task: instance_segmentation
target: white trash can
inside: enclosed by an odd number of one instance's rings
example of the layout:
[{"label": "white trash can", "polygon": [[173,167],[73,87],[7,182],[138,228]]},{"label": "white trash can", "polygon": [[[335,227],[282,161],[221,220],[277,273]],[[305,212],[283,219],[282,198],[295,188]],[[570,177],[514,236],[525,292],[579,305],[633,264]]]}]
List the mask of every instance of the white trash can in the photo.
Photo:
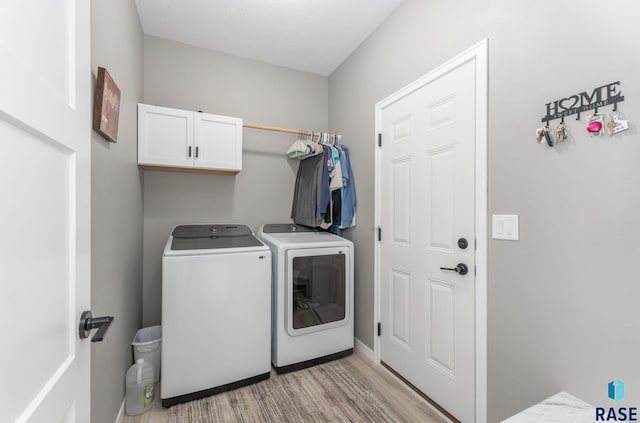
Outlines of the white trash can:
[{"label": "white trash can", "polygon": [[145,362],[150,363],[154,366],[154,383],[157,383],[160,379],[161,351],[161,325],[139,329],[137,332],[132,343],[134,354],[134,363],[140,358],[143,358]]}]

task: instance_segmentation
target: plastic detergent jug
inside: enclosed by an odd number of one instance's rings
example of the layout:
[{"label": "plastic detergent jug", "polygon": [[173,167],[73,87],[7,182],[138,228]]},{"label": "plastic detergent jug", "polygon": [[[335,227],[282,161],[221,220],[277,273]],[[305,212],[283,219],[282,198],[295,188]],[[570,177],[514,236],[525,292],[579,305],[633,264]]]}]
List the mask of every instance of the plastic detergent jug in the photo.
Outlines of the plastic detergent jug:
[{"label": "plastic detergent jug", "polygon": [[133,416],[141,414],[148,410],[152,406],[154,399],[154,366],[150,363],[145,362],[143,358],[139,358],[128,370],[126,374],[126,394],[125,411],[127,415]]}]

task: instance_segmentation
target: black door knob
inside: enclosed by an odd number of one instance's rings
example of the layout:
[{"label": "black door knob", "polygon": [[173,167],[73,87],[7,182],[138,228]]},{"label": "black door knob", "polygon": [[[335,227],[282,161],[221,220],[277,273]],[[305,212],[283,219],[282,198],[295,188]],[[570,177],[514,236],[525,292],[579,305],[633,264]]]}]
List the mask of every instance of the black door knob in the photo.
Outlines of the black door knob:
[{"label": "black door knob", "polygon": [[86,311],[82,313],[79,325],[79,335],[80,339],[84,339],[88,337],[93,329],[98,329],[98,330],[90,342],[101,342],[114,317],[110,316],[96,317],[97,318],[92,317],[91,311]]},{"label": "black door knob", "polygon": [[453,271],[461,275],[466,275],[468,272],[468,268],[465,264],[461,263],[460,263],[454,268],[447,268],[441,267],[440,269],[442,270]]}]

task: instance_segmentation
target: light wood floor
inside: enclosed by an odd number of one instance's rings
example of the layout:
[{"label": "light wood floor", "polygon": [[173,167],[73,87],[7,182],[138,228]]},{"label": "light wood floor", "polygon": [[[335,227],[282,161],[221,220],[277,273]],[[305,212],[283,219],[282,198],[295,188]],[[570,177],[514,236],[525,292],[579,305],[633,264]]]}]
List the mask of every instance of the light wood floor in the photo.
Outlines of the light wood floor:
[{"label": "light wood floor", "polygon": [[[400,422],[443,423],[449,423],[449,421],[434,411],[432,407],[389,372],[378,364],[372,361],[361,353],[356,351],[352,356],[341,359],[342,365],[364,382],[375,396],[381,399],[385,406],[401,418]],[[142,415],[133,417],[125,416],[123,423],[169,423],[168,412],[160,406],[160,394],[159,388],[156,392],[156,401],[151,410]],[[271,378],[279,377],[272,369]]]}]

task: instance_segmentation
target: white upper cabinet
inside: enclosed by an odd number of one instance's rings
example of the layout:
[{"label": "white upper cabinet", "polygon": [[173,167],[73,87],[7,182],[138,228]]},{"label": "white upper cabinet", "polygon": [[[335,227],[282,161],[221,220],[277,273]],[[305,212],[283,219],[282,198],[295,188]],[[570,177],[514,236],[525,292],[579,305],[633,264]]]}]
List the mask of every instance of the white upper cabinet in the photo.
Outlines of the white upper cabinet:
[{"label": "white upper cabinet", "polygon": [[193,120],[193,112],[169,108],[140,104],[138,104],[138,163],[141,164],[162,166],[193,167]]},{"label": "white upper cabinet", "polygon": [[138,164],[149,170],[163,170],[172,171],[234,174],[242,170],[242,119],[143,104],[138,104]]},{"label": "white upper cabinet", "polygon": [[242,119],[203,113],[194,113],[195,143],[194,168],[215,169],[235,171],[240,171],[242,167]]}]

